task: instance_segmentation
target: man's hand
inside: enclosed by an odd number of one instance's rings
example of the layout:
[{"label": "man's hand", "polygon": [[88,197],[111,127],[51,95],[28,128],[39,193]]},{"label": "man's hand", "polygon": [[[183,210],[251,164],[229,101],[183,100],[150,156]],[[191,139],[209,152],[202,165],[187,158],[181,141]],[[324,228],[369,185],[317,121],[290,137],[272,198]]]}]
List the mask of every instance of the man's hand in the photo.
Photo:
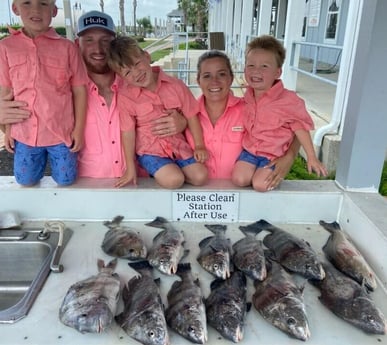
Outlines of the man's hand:
[{"label": "man's hand", "polygon": [[22,101],[13,101],[13,95],[12,90],[0,98],[0,125],[12,124],[21,122],[30,117],[30,112],[26,109],[23,108],[27,106],[27,103]]}]

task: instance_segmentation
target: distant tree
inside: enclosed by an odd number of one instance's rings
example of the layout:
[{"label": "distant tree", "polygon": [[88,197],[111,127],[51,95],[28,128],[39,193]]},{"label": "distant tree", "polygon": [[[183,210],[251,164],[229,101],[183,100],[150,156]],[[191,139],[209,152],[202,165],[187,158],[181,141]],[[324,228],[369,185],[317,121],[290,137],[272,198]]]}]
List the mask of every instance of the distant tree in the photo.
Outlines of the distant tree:
[{"label": "distant tree", "polygon": [[186,25],[191,23],[193,31],[204,32],[207,30],[208,16],[208,0],[178,0],[178,8],[182,10],[184,15],[184,30],[187,31]]},{"label": "distant tree", "polygon": [[101,13],[102,12],[104,12],[104,0],[100,0]]},{"label": "distant tree", "polygon": [[144,17],[142,18],[137,20],[137,22],[139,29],[139,34],[145,37],[146,35],[146,33],[150,33],[153,31],[153,27],[149,18],[148,17]]},{"label": "distant tree", "polygon": [[121,23],[121,34],[125,34],[126,32],[125,18],[124,13],[124,8],[125,0],[119,0],[120,19]]}]

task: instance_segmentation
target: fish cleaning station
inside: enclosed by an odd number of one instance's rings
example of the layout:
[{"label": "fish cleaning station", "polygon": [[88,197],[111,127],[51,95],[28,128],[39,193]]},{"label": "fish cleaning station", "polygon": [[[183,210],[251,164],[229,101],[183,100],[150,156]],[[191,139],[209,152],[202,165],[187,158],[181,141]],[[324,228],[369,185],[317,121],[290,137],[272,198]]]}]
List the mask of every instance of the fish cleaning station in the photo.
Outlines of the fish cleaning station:
[{"label": "fish cleaning station", "polygon": [[[76,344],[99,345],[138,344],[114,320],[108,328],[100,333],[82,333],[63,324],[59,318],[59,310],[69,287],[98,273],[97,261],[101,258],[106,264],[114,259],[102,250],[101,245],[108,228],[103,224],[119,215],[124,217],[122,223],[140,234],[149,248],[154,238],[162,229],[145,225],[157,217],[163,217],[184,234],[184,248],[189,251],[182,261],[191,263],[193,277],[199,279],[204,298],[209,296],[214,277],[200,266],[197,260],[200,251],[199,242],[212,234],[204,224],[222,224],[228,226],[225,235],[232,244],[245,236],[238,227],[248,225],[262,219],[309,243],[322,262],[327,262],[323,248],[331,234],[318,223],[322,220],[329,223],[336,221],[357,247],[375,273],[377,284],[376,290],[367,293],[381,312],[387,317],[387,199],[377,193],[387,146],[386,86],[387,70],[384,66],[387,54],[386,25],[387,1],[368,1],[359,19],[359,40],[352,57],[352,77],[347,86],[346,114],[335,180],[283,181],[278,189],[265,193],[258,193],[249,188],[237,188],[227,180],[213,180],[203,187],[184,186],[178,190],[161,189],[151,178],[140,178],[137,186],[129,186],[119,189],[114,188],[114,180],[81,178],[71,187],[58,187],[50,177],[44,177],[39,185],[29,188],[19,186],[12,177],[0,177],[0,228],[0,262],[0,343],[10,345],[72,345]],[[387,335],[367,333],[335,315],[319,299],[321,291],[300,274],[292,274],[298,286],[302,289],[310,334],[305,343],[316,345],[342,345],[387,344]],[[241,345],[287,345],[300,344],[300,340],[290,336],[265,320],[252,305],[246,315]],[[154,278],[160,278],[160,295],[164,305],[168,306],[167,293],[179,276],[163,274],[153,269]],[[115,270],[123,285],[139,273],[127,265],[129,260],[119,258]],[[224,345],[232,343],[209,324],[207,345]],[[169,344],[174,345],[193,344],[169,328]],[[11,300],[9,295],[31,300],[15,313],[6,310],[19,302],[17,298]],[[247,302],[251,302],[255,290],[253,280],[247,277]],[[123,302],[121,297],[117,309],[117,314],[123,310]],[[256,236],[262,240],[269,232],[263,231]],[[49,244],[43,237],[48,233],[51,239]]]}]

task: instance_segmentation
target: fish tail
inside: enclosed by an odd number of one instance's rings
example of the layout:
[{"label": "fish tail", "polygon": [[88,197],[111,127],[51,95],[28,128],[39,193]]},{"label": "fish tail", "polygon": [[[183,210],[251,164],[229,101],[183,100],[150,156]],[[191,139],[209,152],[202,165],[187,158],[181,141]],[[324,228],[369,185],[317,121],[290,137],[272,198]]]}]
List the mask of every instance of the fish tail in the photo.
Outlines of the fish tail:
[{"label": "fish tail", "polygon": [[167,224],[170,222],[164,218],[159,216],[154,219],[154,220],[150,222],[145,224],[147,226],[154,227],[158,228],[165,229],[167,228]]},{"label": "fish tail", "polygon": [[322,220],[320,220],[319,223],[322,227],[331,233],[335,232],[333,231],[341,230],[340,225],[335,221],[331,223],[328,223]]},{"label": "fish tail", "polygon": [[153,268],[146,259],[141,261],[133,262],[129,262],[128,265],[133,269],[138,272],[142,274],[142,272],[149,271],[153,270]]},{"label": "fish tail", "polygon": [[251,233],[258,234],[262,231],[266,230],[267,231],[273,231],[276,227],[270,223],[265,220],[262,219],[258,221],[253,223],[246,226],[240,226],[239,229],[244,233],[246,232]]},{"label": "fish tail", "polygon": [[216,224],[205,224],[204,226],[208,229],[215,234],[222,232],[224,235],[227,229],[227,227],[226,225]]},{"label": "fish tail", "polygon": [[191,265],[188,261],[188,263],[180,263],[178,264],[176,274],[181,277],[182,276],[186,273],[191,271]]},{"label": "fish tail", "polygon": [[107,221],[103,222],[103,226],[104,225],[110,228],[114,228],[118,227],[124,218],[124,216],[118,215],[111,220],[113,221]]}]

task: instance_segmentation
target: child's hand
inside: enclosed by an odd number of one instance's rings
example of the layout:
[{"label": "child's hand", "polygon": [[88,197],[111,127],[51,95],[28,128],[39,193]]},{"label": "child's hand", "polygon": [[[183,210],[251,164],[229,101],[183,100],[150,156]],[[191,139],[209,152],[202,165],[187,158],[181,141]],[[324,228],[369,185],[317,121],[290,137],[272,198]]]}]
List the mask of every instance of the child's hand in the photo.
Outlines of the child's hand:
[{"label": "child's hand", "polygon": [[328,173],[324,165],[316,158],[311,158],[313,159],[308,159],[307,166],[308,172],[311,174],[313,170],[319,178],[321,176],[327,176],[328,174]]},{"label": "child's hand", "polygon": [[72,146],[70,147],[70,151],[73,152],[77,152],[81,150],[83,146],[84,142],[84,137],[82,132],[80,131],[74,130],[71,135],[72,139]]},{"label": "child's hand", "polygon": [[204,163],[207,159],[208,158],[208,154],[206,149],[201,147],[196,147],[194,151],[194,157],[196,161],[200,163]]},{"label": "child's hand", "polygon": [[115,182],[115,187],[120,188],[132,182],[136,187],[137,183],[137,176],[136,171],[130,168],[127,168],[123,176],[117,180],[116,184]]},{"label": "child's hand", "polygon": [[14,140],[10,135],[10,126],[7,126],[6,129],[4,139],[4,144],[7,151],[11,153],[14,153],[14,149],[15,145],[14,144]]}]

